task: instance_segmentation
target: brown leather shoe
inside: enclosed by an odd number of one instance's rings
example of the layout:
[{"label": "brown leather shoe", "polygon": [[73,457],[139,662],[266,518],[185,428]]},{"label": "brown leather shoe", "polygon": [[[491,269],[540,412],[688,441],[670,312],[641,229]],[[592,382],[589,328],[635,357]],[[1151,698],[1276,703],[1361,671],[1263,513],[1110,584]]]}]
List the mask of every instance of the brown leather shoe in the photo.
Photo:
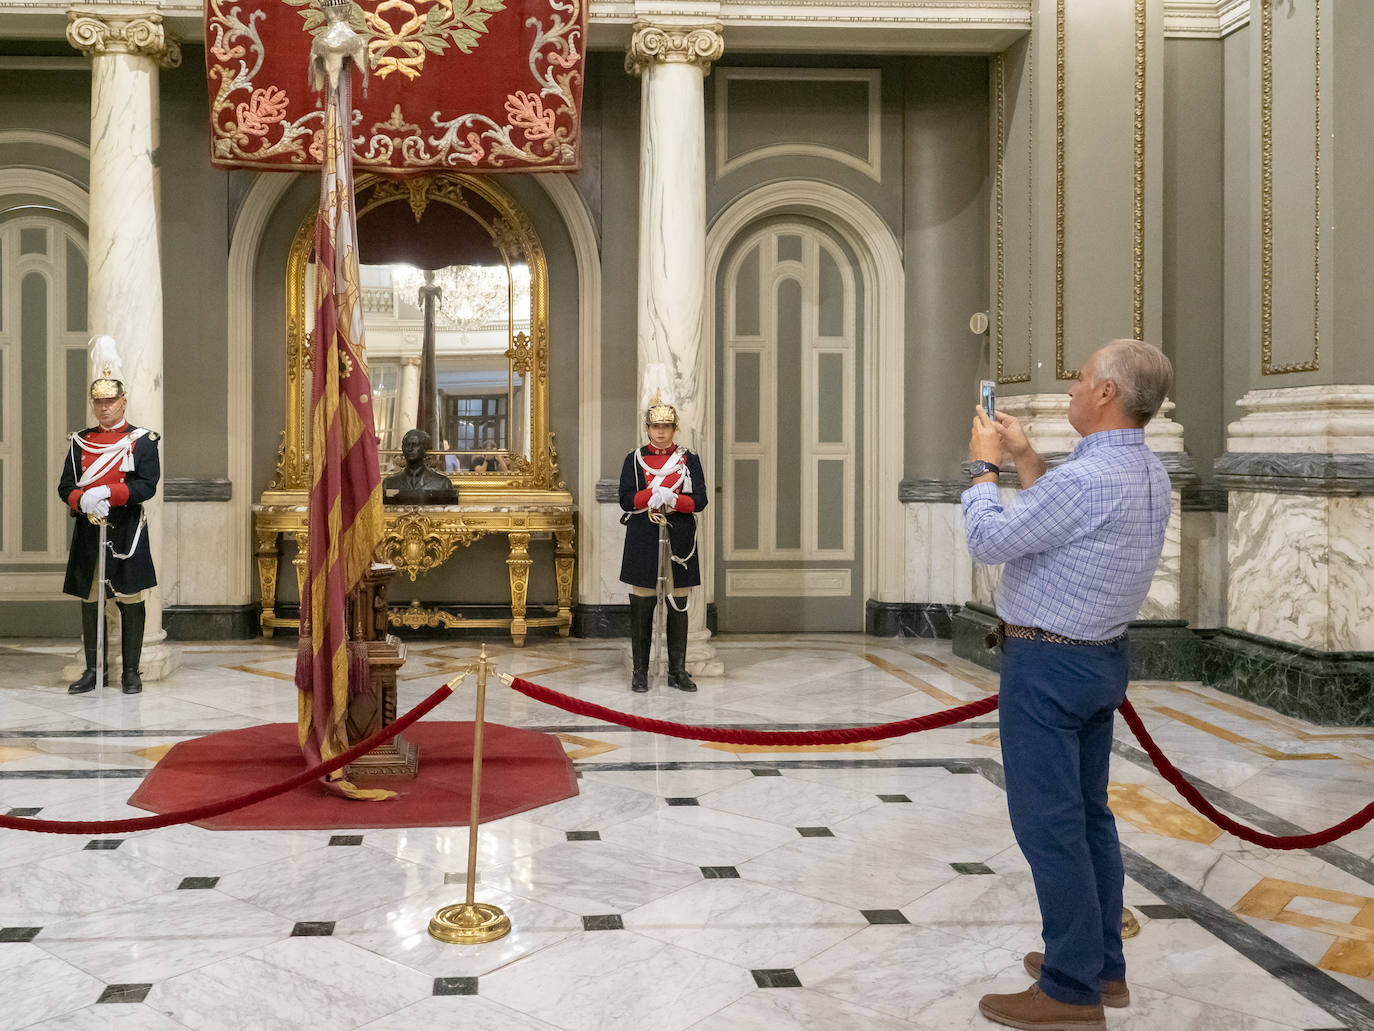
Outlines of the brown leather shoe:
[{"label": "brown leather shoe", "polygon": [[[1108,981],[1101,982],[1101,1000],[1104,1007],[1119,1008],[1129,1007],[1130,1002],[1129,987],[1125,981]],[[1027,973],[1038,981],[1040,977],[1044,959],[1043,952],[1029,952],[1024,958],[1023,964]]]},{"label": "brown leather shoe", "polygon": [[1102,1005],[1077,1005],[1062,1003],[1044,994],[1036,984],[1028,989],[1016,994],[991,994],[983,996],[979,1004],[980,1013],[990,1021],[1027,1031],[1106,1031],[1106,1023]]}]

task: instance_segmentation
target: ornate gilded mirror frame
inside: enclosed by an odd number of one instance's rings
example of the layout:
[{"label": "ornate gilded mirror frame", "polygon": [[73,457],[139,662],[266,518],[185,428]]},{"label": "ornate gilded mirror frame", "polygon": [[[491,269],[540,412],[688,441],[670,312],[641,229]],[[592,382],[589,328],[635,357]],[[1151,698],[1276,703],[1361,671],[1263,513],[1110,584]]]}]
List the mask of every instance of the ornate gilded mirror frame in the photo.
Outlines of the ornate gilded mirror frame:
[{"label": "ornate gilded mirror frame", "polygon": [[[558,477],[557,451],[548,424],[548,271],[542,246],[532,224],[509,195],[494,182],[494,177],[442,172],[398,180],[371,174],[359,174],[354,185],[358,219],[380,205],[406,199],[417,222],[430,202],[451,205],[479,223],[491,237],[509,268],[525,262],[530,272],[530,334],[515,333],[506,352],[513,374],[524,375],[529,399],[529,455],[509,452],[510,471],[494,473],[457,472],[448,474],[464,495],[566,489]],[[286,279],[286,424],[279,449],[275,477],[267,489],[273,492],[308,491],[311,477],[309,443],[309,353],[306,326],[306,274],[313,252],[316,211],[313,206],[299,224],[289,251]],[[498,213],[493,219],[474,209],[467,201],[468,193],[481,199]]]}]

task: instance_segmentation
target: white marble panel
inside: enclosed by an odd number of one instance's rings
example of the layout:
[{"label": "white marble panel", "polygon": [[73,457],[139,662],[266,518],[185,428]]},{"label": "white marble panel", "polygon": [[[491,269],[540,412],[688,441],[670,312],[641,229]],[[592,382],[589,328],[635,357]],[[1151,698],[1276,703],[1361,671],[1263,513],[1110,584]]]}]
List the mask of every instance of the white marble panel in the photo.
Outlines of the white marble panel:
[{"label": "white marble panel", "polygon": [[92,1004],[55,1018],[26,1026],[26,1031],[185,1031],[185,1025],[143,1004]]},{"label": "white marble panel", "polygon": [[653,855],[611,841],[576,841],[557,846],[482,874],[483,883],[498,890],[528,898],[579,915],[622,913],[653,901],[701,878],[699,867]]},{"label": "white marble panel", "polygon": [[[602,839],[652,853],[658,856],[697,866],[735,866],[796,839],[794,826],[783,826],[778,822],[727,813],[702,806],[664,806],[653,814],[614,827],[602,832]],[[777,780],[782,778],[761,778],[765,780]]]},{"label": "white marble panel", "polygon": [[163,510],[163,555],[158,574],[165,605],[222,604],[229,595],[229,572],[225,564],[222,544],[232,533],[244,532],[231,524],[232,508],[228,504],[203,502],[174,502],[165,504]]},{"label": "white marble panel", "polygon": [[[4,1006],[0,1008],[0,1027],[7,1030],[26,1027],[35,1022],[62,1014],[98,997],[103,987],[101,982],[58,958],[53,957],[35,945],[26,943],[7,943],[0,950],[0,983],[7,986]],[[23,991],[13,990],[22,985]]]},{"label": "white marble panel", "polygon": [[481,979],[482,996],[572,1031],[614,1031],[621,1029],[653,1029],[657,1031],[681,1031],[753,990],[755,984],[746,969],[632,932],[589,932],[536,954],[527,961],[504,968]]},{"label": "white marble panel", "polygon": [[627,604],[628,587],[619,580],[622,559],[625,529],[619,522],[622,512],[618,504],[607,504],[599,503],[595,506],[600,545],[598,549],[599,567],[594,573],[598,578],[599,604]]},{"label": "white marble panel", "polygon": [[904,505],[907,531],[904,597],[906,601],[962,604],[972,596],[972,560],[968,555],[961,508],[958,503],[935,503],[915,502]]},{"label": "white marble panel", "polygon": [[663,941],[749,969],[792,968],[868,926],[866,918],[854,910],[783,889],[742,879],[712,879],[699,882],[624,915],[626,928]]},{"label": "white marble panel", "polygon": [[42,948],[108,983],[153,983],[289,937],[293,921],[228,897],[214,889],[202,890],[178,890],[74,919],[56,921],[44,927],[41,939]]},{"label": "white marble panel", "polygon": [[1329,498],[1320,496],[1233,491],[1229,494],[1228,531],[1229,582],[1227,604],[1229,626],[1246,632],[1315,649],[1329,649],[1332,635],[1328,602],[1329,538]]},{"label": "white marble panel", "polygon": [[880,1013],[854,1002],[846,1002],[806,988],[782,990],[758,990],[693,1026],[692,1031],[778,1031],[785,1028],[810,1029],[862,1029],[866,1031],[911,1031],[912,1024]]},{"label": "white marble panel", "polygon": [[414,1031],[425,1028],[461,1028],[465,1031],[561,1031],[557,1026],[475,995],[471,996],[433,996],[361,1026],[357,1031]]},{"label": "white marble panel", "polygon": [[1161,556],[1147,597],[1141,608],[1138,618],[1160,620],[1180,618],[1181,598],[1181,534],[1182,526],[1181,493],[1176,489],[1171,492],[1171,509]]},{"label": "white marble panel", "polygon": [[1328,646],[1331,650],[1374,651],[1374,497],[1331,497],[1328,503],[1329,519],[1328,551],[1330,566],[1328,577],[1329,591],[1328,606],[1330,623]]},{"label": "white marble panel", "polygon": [[786,885],[791,891],[846,906],[853,911],[902,908],[959,875],[943,860],[895,853],[881,845],[843,837],[797,838],[737,867],[741,878],[762,883]]},{"label": "white marble panel", "polygon": [[294,937],[155,984],[146,1000],[148,1005],[169,1014],[196,1031],[227,1028],[290,1029],[301,1028],[303,1015],[308,1014],[308,1024],[315,1027],[354,1027],[432,995],[433,978],[333,937]]},{"label": "white marble panel", "polygon": [[1208,628],[1225,626],[1227,618],[1227,518],[1225,512],[1181,512],[1180,571],[1180,599],[1179,618],[1187,620],[1191,626]]}]

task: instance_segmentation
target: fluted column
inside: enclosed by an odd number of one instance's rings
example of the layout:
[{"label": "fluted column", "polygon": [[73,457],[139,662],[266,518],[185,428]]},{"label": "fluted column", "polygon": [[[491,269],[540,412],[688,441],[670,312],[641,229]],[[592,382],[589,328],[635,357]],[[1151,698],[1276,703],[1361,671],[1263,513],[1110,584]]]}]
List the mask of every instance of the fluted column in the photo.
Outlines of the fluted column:
[{"label": "fluted column", "polygon": [[[672,398],[680,419],[679,442],[697,451],[703,450],[707,415],[703,403],[707,392],[705,350],[710,344],[706,311],[706,269],[704,77],[724,49],[720,25],[659,25],[637,22],[626,60],[626,70],[641,77],[641,116],[639,270],[637,321],[638,362],[641,374],[652,365],[662,365],[670,376]],[[689,668],[699,675],[717,675],[724,670],[707,642],[704,589],[695,589],[690,607]],[[704,585],[711,581],[710,548],[698,551]]]},{"label": "fluted column", "polygon": [[[79,8],[68,11],[68,41],[92,61],[89,251],[89,327],[92,333],[110,334],[117,341],[123,361],[130,423],[164,432],[162,319],[163,315],[157,158],[159,140],[158,71],[179,65],[181,56],[177,42],[165,34],[160,13],[113,14],[102,8]],[[160,591],[149,591],[142,670],[144,680],[163,678],[175,667],[175,655],[165,644]],[[162,494],[144,504],[154,565],[160,567],[162,555]],[[164,469],[176,441],[161,442]]]},{"label": "fluted column", "polygon": [[399,447],[399,442],[404,433],[417,426],[420,391],[421,367],[420,357],[415,355],[404,355],[401,359],[401,372],[394,437],[395,446]]}]

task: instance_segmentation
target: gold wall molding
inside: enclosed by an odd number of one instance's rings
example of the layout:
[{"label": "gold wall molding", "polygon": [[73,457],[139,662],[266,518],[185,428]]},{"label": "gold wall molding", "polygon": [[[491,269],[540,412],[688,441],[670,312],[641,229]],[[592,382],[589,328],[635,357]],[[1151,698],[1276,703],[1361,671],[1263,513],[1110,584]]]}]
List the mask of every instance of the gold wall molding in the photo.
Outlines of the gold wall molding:
[{"label": "gold wall molding", "polygon": [[1261,0],[1261,69],[1261,270],[1261,371],[1263,375],[1277,375],[1320,370],[1321,284],[1320,280],[1321,228],[1321,1],[1313,0],[1314,38],[1313,198],[1314,203],[1313,250],[1314,275],[1313,286],[1313,345],[1310,360],[1288,363],[1275,363],[1273,353],[1273,271],[1274,267],[1273,192],[1273,0]]},{"label": "gold wall molding", "polygon": [[1133,168],[1133,228],[1134,232],[1133,255],[1133,337],[1142,341],[1145,331],[1145,121],[1146,97],[1146,0],[1135,0],[1134,25],[1134,61]]},{"label": "gold wall molding", "polygon": [[1065,95],[1066,88],[1065,0],[1056,0],[1056,91],[1055,114],[1056,135],[1055,206],[1055,323],[1056,379],[1073,379],[1078,372],[1065,369],[1064,362],[1065,288],[1065,236],[1066,220],[1065,197]]},{"label": "gold wall molding", "polygon": [[1005,204],[1007,146],[1007,89],[1006,76],[1007,52],[998,53],[993,66],[996,153],[995,158],[995,323],[994,327],[995,379],[1000,384],[1031,382],[1033,369],[1034,257],[1034,221],[1032,217],[1034,206],[1034,37],[1027,41],[1025,65],[1028,97],[1025,225],[1027,236],[1026,348],[1025,371],[1013,374],[1006,371],[1005,334],[1006,309]]}]

